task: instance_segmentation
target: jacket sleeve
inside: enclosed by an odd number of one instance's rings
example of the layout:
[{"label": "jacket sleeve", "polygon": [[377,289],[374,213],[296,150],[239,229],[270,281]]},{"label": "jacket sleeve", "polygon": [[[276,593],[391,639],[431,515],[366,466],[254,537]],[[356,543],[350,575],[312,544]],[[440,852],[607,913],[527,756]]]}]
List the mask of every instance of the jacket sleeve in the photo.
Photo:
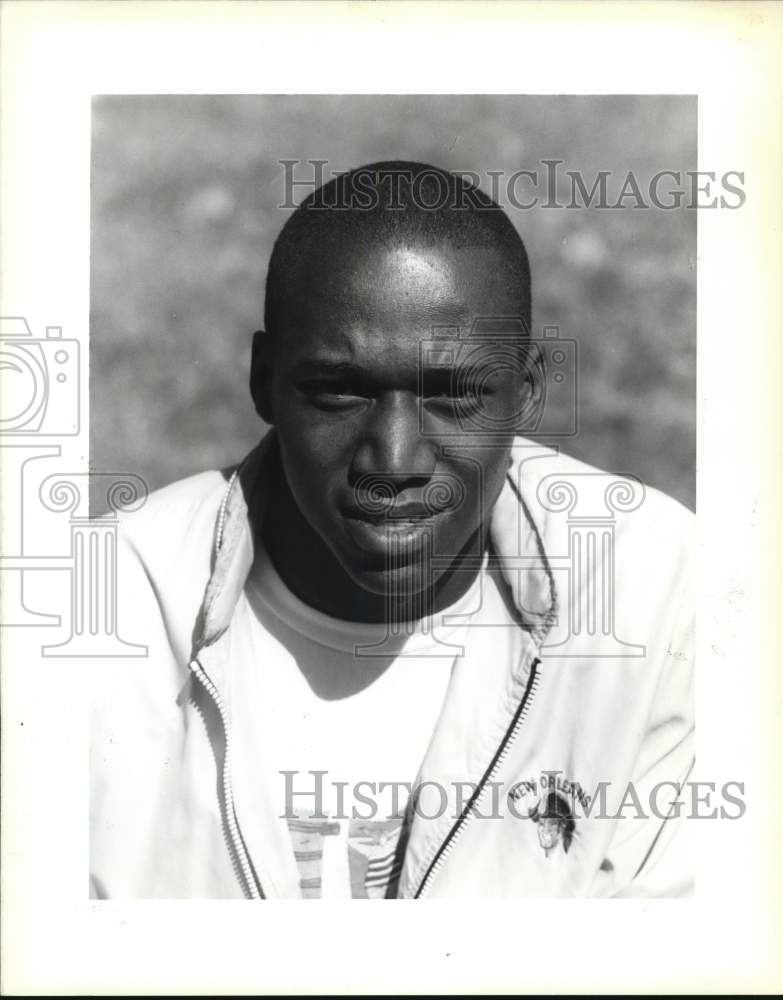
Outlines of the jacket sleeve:
[{"label": "jacket sleeve", "polygon": [[619,824],[614,846],[619,859],[624,856],[624,876],[612,894],[617,897],[675,897],[691,895],[693,891],[690,844],[691,823],[688,818],[691,801],[689,782],[694,761],[693,675],[694,671],[694,627],[691,561],[689,554],[684,557],[678,584],[672,590],[673,623],[669,627],[661,673],[631,782],[634,790],[627,796],[628,808]]},{"label": "jacket sleeve", "polygon": [[175,769],[176,756],[168,750],[168,737],[182,728],[178,697],[188,675],[174,654],[154,584],[138,552],[121,526],[118,536],[116,604],[119,636],[136,647],[124,655],[97,659],[91,664],[90,747],[90,893],[92,898],[140,897],[140,887],[150,883],[159,860],[150,846],[162,825],[156,811],[165,800],[167,821],[172,824],[174,795],[163,793]]}]

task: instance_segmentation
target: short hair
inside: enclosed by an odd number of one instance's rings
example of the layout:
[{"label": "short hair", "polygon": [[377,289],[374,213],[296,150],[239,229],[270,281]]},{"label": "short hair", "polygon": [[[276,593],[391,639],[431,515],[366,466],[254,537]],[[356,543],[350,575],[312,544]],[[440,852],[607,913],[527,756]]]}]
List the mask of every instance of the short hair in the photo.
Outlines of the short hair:
[{"label": "short hair", "polygon": [[353,248],[394,247],[413,245],[485,248],[497,252],[511,282],[518,287],[521,306],[520,315],[524,335],[529,335],[531,324],[531,284],[528,254],[516,229],[501,207],[466,177],[422,162],[385,161],[362,166],[339,175],[308,195],[287,220],[275,241],[267,273],[265,307],[265,328],[272,334],[278,327],[297,276],[315,255],[337,260]]}]

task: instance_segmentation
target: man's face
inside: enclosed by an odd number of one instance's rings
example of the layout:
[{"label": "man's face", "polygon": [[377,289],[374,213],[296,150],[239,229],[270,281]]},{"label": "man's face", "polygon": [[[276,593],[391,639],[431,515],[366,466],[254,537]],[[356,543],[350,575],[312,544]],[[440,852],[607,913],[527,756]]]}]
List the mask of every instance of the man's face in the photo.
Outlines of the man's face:
[{"label": "man's face", "polygon": [[298,283],[297,305],[287,306],[277,334],[268,392],[285,475],[295,503],[353,581],[371,593],[407,596],[425,591],[447,570],[449,561],[466,552],[481,555],[487,518],[501,490],[508,465],[516,415],[530,390],[516,357],[520,344],[505,322],[505,337],[492,322],[483,322],[481,337],[470,339],[475,317],[518,317],[520,289],[510,287],[500,260],[492,251],[418,248],[376,249],[339,261],[318,260]]},{"label": "man's face", "polygon": [[546,817],[539,820],[537,831],[539,842],[542,848],[548,851],[556,847],[561,835],[561,824],[559,820],[555,818]]}]

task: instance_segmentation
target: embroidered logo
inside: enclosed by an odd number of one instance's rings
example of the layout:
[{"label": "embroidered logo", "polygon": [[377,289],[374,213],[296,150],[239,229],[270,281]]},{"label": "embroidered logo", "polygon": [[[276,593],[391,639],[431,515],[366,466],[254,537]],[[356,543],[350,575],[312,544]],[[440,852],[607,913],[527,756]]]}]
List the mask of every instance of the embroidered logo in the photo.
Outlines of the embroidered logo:
[{"label": "embroidered logo", "polygon": [[513,815],[520,819],[528,818],[534,821],[540,846],[544,849],[546,858],[560,843],[567,854],[575,836],[577,801],[583,809],[589,806],[590,798],[576,781],[563,779],[562,772],[543,772],[539,780],[533,779],[520,781],[511,787],[508,796]]},{"label": "embroidered logo", "polygon": [[549,791],[543,803],[537,802],[530,813],[530,818],[536,823],[539,842],[547,858],[550,851],[556,848],[561,842],[566,854],[572,842],[575,829],[575,821],[568,802],[565,798],[555,791]]}]

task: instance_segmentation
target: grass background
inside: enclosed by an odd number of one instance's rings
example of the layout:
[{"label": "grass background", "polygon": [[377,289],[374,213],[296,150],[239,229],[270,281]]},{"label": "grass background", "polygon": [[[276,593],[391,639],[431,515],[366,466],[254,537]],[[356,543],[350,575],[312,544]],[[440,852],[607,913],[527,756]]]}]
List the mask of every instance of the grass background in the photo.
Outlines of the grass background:
[{"label": "grass background", "polygon": [[[614,201],[628,171],[635,171],[643,191],[657,170],[696,170],[697,102],[689,97],[433,96],[209,96],[95,97],[93,108],[91,302],[91,464],[96,471],[135,472],[155,488],[198,471],[227,465],[245,455],[264,431],[247,393],[251,334],[261,323],[266,265],[276,235],[287,216],[281,159],[325,159],[335,171],[386,158],[424,160],[450,169],[474,171],[540,169],[542,159],[563,159],[561,170],[580,170],[589,188],[598,170],[609,170]],[[528,246],[532,266],[534,330],[553,324],[579,344],[579,434],[559,442],[565,451],[601,467],[637,475],[693,508],[695,504],[696,211],[689,209],[515,209],[503,201]]]}]

